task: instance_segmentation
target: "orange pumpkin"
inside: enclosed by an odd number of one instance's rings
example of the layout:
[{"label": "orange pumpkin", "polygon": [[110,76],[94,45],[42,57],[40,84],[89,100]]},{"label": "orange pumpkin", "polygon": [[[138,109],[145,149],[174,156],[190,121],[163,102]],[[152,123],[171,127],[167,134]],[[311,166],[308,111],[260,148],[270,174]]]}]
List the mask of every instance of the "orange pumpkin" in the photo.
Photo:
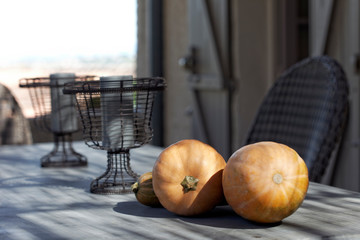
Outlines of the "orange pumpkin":
[{"label": "orange pumpkin", "polygon": [[157,197],[154,192],[152,182],[152,172],[148,172],[143,174],[142,174],[138,179],[131,187],[132,190],[135,194],[136,198],[141,204],[152,207],[161,207],[161,205]]},{"label": "orange pumpkin", "polygon": [[260,142],[242,147],[233,154],[228,161],[223,173],[223,187],[226,200],[236,213],[246,219],[261,223],[271,223],[278,222],[295,212],[304,200],[307,192],[309,182],[308,177],[308,171],[304,161],[296,152],[296,151],[285,145],[273,142]]},{"label": "orange pumpkin", "polygon": [[153,168],[153,187],[156,194],[163,207],[172,212],[184,216],[191,216],[204,213],[212,209],[224,199],[222,187],[222,173],[226,163],[222,156],[212,147],[198,140],[187,139],[178,142],[166,148],[159,156]]}]

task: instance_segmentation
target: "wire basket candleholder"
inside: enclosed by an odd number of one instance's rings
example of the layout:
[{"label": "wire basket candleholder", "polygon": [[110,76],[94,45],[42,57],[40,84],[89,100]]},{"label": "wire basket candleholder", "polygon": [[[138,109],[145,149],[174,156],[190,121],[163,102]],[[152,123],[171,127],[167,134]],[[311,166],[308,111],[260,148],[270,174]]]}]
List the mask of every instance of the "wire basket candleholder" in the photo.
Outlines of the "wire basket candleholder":
[{"label": "wire basket candleholder", "polygon": [[130,149],[139,147],[151,141],[153,133],[151,126],[151,119],[154,100],[158,91],[164,90],[166,81],[162,78],[132,78],[132,76],[112,76],[108,77],[101,77],[99,81],[94,81],[74,82],[65,85],[64,94],[74,94],[76,97],[76,101],[83,128],[83,135],[85,143],[91,148],[103,150],[107,150],[107,169],[102,175],[92,181],[90,185],[90,192],[100,194],[121,194],[131,192],[131,186],[137,179],[139,175],[133,171],[130,162]]},{"label": "wire basket candleholder", "polygon": [[72,73],[53,73],[49,77],[27,78],[20,79],[19,86],[23,88],[28,88],[35,116],[34,121],[36,127],[43,131],[52,132],[54,139],[54,146],[52,151],[44,156],[40,158],[41,167],[72,167],[87,166],[87,158],[74,150],[72,146],[72,134],[79,130],[78,118],[75,105],[75,101],[72,96],[64,95],[62,91],[65,84],[71,82],[89,80],[93,80],[97,78],[94,76],[76,76]]}]

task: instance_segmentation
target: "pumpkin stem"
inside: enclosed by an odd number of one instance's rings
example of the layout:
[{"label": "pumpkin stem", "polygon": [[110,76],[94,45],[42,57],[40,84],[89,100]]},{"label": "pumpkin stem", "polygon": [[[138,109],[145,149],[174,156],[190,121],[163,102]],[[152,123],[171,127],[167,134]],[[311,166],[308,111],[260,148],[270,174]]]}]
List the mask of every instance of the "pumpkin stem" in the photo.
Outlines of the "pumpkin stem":
[{"label": "pumpkin stem", "polygon": [[184,180],[181,183],[181,184],[183,187],[183,191],[186,193],[190,191],[195,191],[197,187],[197,185],[198,181],[200,180],[192,176],[185,176]]},{"label": "pumpkin stem", "polygon": [[277,173],[273,176],[273,181],[277,184],[281,184],[283,180],[283,178],[281,174]]},{"label": "pumpkin stem", "polygon": [[139,189],[139,185],[138,182],[135,182],[135,183],[131,185],[131,190],[135,193],[137,193]]}]

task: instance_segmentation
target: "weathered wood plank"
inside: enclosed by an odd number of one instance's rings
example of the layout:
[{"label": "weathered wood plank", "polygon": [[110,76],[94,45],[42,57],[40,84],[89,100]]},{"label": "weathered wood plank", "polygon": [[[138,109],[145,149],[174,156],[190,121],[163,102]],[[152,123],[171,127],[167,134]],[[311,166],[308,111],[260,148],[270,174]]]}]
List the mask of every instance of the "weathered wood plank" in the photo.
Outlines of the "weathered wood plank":
[{"label": "weathered wood plank", "polygon": [[[152,208],[141,205],[136,200],[133,194],[117,195],[96,195],[89,192],[90,181],[104,171],[106,166],[106,155],[105,151],[89,149],[82,141],[74,144],[76,150],[88,156],[89,166],[84,168],[60,169],[48,169],[40,168],[40,157],[50,151],[52,144],[40,144],[24,146],[4,146],[0,148],[0,239],[182,239],[342,239],[346,238],[355,239],[360,238],[360,194],[318,184],[311,183],[307,197],[300,209],[291,216],[285,219],[281,223],[273,225],[260,225],[249,222],[236,215],[229,206],[220,206],[204,216],[196,217],[180,217],[162,208]],[[139,174],[150,170],[161,149],[156,147],[146,146],[131,151],[132,166]]]}]

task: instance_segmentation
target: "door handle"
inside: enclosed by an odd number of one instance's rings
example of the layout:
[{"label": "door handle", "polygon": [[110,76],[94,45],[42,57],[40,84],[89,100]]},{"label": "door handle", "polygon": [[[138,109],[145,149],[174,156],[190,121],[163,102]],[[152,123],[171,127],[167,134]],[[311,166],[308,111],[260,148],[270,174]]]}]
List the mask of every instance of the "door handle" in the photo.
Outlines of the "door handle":
[{"label": "door handle", "polygon": [[183,68],[188,71],[189,71],[193,74],[197,73],[196,72],[196,51],[195,47],[191,47],[189,50],[189,54],[179,59],[178,62],[179,66]]}]

